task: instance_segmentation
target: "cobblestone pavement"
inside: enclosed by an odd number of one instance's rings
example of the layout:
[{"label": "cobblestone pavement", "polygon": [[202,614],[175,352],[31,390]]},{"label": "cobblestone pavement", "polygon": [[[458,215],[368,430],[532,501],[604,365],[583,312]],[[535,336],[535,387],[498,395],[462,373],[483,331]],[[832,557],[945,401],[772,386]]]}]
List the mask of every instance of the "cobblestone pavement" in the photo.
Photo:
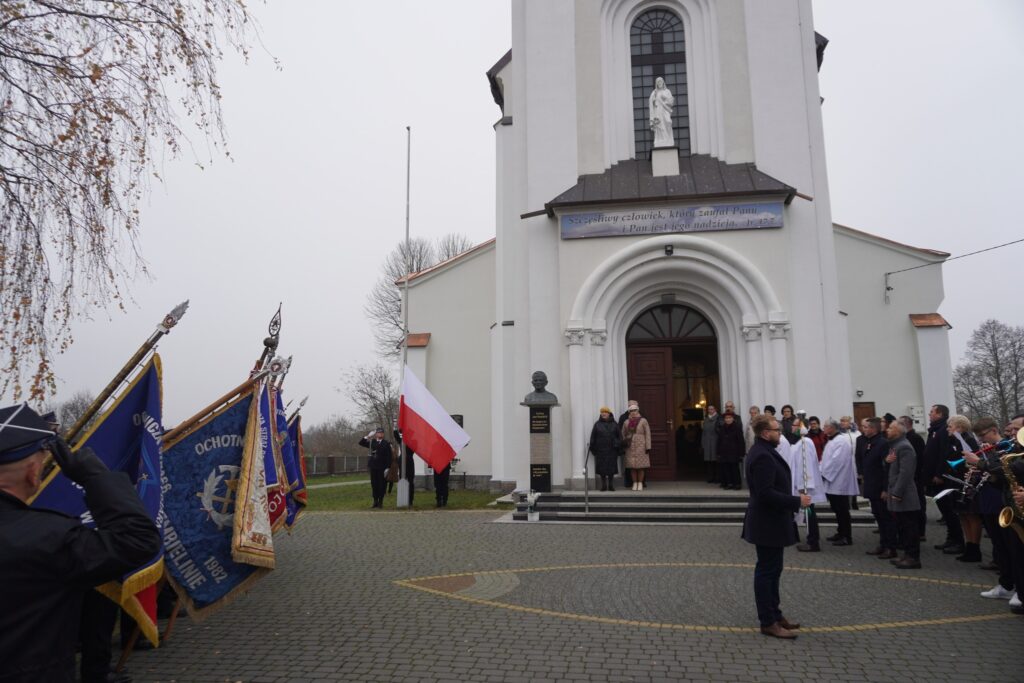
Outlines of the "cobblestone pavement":
[{"label": "cobblestone pavement", "polygon": [[[169,643],[157,650],[134,653],[128,667],[136,681],[245,681],[251,683],[286,681],[829,681],[1024,681],[1024,668],[1017,654],[1024,639],[1024,617],[1010,615],[1006,601],[982,599],[977,593],[994,585],[996,574],[957,562],[925,545],[922,571],[902,573],[864,553],[877,539],[868,529],[855,529],[855,545],[809,555],[787,550],[782,589],[783,609],[790,620],[802,622],[806,631],[793,643],[759,635],[752,595],[753,549],[730,527],[495,524],[500,512],[441,510],[402,514],[310,513],[291,536],[275,537],[279,566],[252,591],[199,625],[181,618]],[[928,532],[937,540],[938,526],[930,523]]]}]

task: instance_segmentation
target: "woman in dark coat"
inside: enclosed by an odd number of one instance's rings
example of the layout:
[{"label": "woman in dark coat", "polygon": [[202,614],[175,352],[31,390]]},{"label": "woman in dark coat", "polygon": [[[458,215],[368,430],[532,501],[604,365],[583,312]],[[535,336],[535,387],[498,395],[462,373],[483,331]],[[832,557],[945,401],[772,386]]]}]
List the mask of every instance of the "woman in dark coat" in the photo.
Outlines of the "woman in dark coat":
[{"label": "woman in dark coat", "polygon": [[721,487],[728,490],[740,490],[740,479],[739,464],[745,453],[745,441],[743,431],[732,412],[725,412],[723,419],[723,423],[717,435],[717,456],[720,467],[722,480]]},{"label": "woman in dark coat", "polygon": [[617,474],[617,460],[619,455],[621,443],[621,436],[618,424],[614,421],[611,409],[606,407],[601,407],[599,420],[594,424],[590,438],[589,447],[590,452],[595,456],[596,472],[601,480],[601,491],[614,491],[613,482],[614,475]]}]

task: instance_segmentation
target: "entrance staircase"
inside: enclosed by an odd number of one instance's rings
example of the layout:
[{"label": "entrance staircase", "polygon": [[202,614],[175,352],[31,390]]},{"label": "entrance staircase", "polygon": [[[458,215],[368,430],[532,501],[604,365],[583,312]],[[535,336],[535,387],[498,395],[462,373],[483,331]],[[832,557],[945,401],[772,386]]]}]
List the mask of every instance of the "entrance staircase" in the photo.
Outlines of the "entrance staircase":
[{"label": "entrance staircase", "polygon": [[[683,484],[654,482],[649,488],[641,492],[618,490],[614,492],[590,492],[588,509],[583,491],[566,491],[540,494],[533,505],[540,522],[620,523],[624,524],[651,523],[742,526],[748,499],[747,491],[725,491],[713,485]],[[860,510],[851,510],[853,526],[874,526],[867,500],[860,499]],[[835,517],[828,505],[815,505],[819,523],[824,527],[835,527]],[[529,503],[522,497],[515,502],[514,521],[529,521]]]}]

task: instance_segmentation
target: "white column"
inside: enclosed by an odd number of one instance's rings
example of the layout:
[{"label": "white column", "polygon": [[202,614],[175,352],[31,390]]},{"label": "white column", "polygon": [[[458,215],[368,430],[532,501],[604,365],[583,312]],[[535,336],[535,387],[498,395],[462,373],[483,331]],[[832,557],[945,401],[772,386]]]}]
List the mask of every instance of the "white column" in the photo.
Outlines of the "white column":
[{"label": "white column", "polygon": [[791,326],[786,322],[772,322],[767,328],[769,333],[773,368],[774,368],[775,382],[773,400],[777,401],[777,407],[791,402],[787,352],[788,337]]},{"label": "white column", "polygon": [[[751,404],[761,406],[765,404],[765,378],[763,358],[761,351],[762,328],[758,325],[743,325],[742,331],[745,342],[747,363],[746,394]],[[749,406],[743,406],[744,409],[749,408]]]},{"label": "white column", "polygon": [[571,432],[568,442],[571,449],[571,482],[565,482],[574,489],[574,481],[583,479],[584,451],[584,414],[586,410],[585,386],[587,382],[588,366],[584,344],[587,330],[571,326],[564,331],[569,353],[570,399],[567,406],[570,411],[569,420]]}]

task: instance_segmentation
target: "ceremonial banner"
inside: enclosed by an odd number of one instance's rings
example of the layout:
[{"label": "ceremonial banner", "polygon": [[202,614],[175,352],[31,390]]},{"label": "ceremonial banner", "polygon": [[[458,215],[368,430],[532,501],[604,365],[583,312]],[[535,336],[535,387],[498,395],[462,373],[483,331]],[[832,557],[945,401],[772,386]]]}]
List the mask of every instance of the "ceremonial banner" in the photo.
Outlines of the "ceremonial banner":
[{"label": "ceremonial banner", "polygon": [[296,415],[288,425],[289,440],[293,449],[295,460],[298,466],[299,482],[299,487],[292,492],[296,500],[304,509],[308,504],[308,499],[306,486],[307,474],[307,469],[304,452],[304,448],[301,427],[301,416]]},{"label": "ceremonial banner", "polygon": [[245,443],[242,454],[241,467],[237,489],[237,505],[233,523],[233,531],[231,555],[234,561],[272,569],[275,563],[267,491],[267,481],[265,459],[268,441],[273,442],[271,431],[273,423],[265,419],[264,407],[269,405],[268,388],[264,382],[259,391],[259,397],[251,405]]},{"label": "ceremonial banner", "polygon": [[264,467],[267,481],[266,495],[271,529],[275,533],[284,527],[286,521],[288,478],[285,472],[275,427],[276,421],[274,406],[278,392],[274,388],[269,388],[261,395],[260,408],[260,427],[263,446]]},{"label": "ceremonial banner", "polygon": [[[306,503],[305,492],[305,485],[296,458],[294,445],[290,438],[287,414],[284,408],[281,392],[277,390],[275,394],[276,402],[275,411],[277,440],[287,479],[286,508],[285,526],[291,530]],[[296,496],[301,491],[301,497]]]},{"label": "ceremonial banner", "polygon": [[[162,413],[161,368],[159,356],[154,354],[128,386],[75,444],[74,448],[90,447],[111,471],[125,472],[136,486],[139,495],[154,522],[158,519],[161,502],[161,463],[159,458]],[[112,582],[96,588],[119,605],[138,623],[141,633],[155,646],[159,644],[156,623],[156,592],[153,586],[158,582],[164,571],[162,550],[143,566],[123,576],[120,582]],[[70,481],[57,469],[47,477],[31,505],[36,508],[55,510],[78,518],[87,526],[94,526],[93,519],[86,506],[82,487]]]},{"label": "ceremonial banner", "polygon": [[248,429],[258,403],[254,398],[256,390],[250,389],[164,446],[162,487],[164,499],[160,524],[163,534],[167,572],[171,583],[193,618],[200,620],[250,587],[267,569],[233,561],[232,554],[234,521],[244,450],[253,441],[259,442],[259,428]]},{"label": "ceremonial banner", "polygon": [[436,471],[442,471],[450,462],[470,441],[469,435],[454,421],[443,407],[406,365],[401,388],[398,424],[401,431],[403,443],[431,466]]}]

